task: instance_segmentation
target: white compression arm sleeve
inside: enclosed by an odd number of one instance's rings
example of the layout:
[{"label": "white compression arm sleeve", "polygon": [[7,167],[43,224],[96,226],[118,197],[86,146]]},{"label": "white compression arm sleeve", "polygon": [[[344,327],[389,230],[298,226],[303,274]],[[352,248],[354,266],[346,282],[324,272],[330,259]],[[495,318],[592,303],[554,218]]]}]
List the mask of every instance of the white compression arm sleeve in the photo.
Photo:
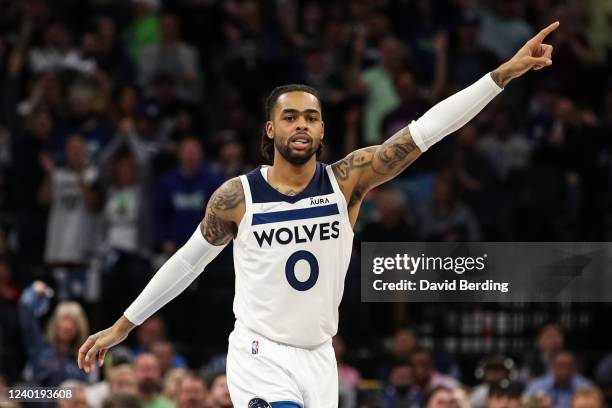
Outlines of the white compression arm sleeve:
[{"label": "white compression arm sleeve", "polygon": [[206,241],[198,226],[189,240],[171,257],[166,261],[153,277],[141,293],[124,312],[125,317],[133,324],[139,325],[187,288],[213,259],[221,252],[225,245],[215,246]]},{"label": "white compression arm sleeve", "polygon": [[503,90],[494,81],[489,72],[485,76],[470,86],[460,91],[435,105],[417,120],[410,123],[408,127],[411,135],[416,145],[423,152],[446,136],[461,128],[475,116],[496,96]]}]

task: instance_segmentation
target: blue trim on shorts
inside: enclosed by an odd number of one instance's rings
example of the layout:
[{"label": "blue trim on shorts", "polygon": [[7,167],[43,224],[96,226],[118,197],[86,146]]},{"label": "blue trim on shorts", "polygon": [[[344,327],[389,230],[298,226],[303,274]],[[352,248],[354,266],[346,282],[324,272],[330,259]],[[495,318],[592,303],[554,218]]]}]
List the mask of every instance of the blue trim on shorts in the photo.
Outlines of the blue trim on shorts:
[{"label": "blue trim on shorts", "polygon": [[294,402],[288,401],[279,401],[275,402],[271,402],[270,404],[272,408],[301,408],[303,407],[299,404]]}]

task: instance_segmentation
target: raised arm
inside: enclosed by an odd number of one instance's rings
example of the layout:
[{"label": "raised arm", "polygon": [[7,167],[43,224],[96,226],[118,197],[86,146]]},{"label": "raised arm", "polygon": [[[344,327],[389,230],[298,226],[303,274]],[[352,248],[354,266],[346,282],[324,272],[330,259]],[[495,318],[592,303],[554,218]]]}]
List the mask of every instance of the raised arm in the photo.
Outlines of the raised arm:
[{"label": "raised arm", "polygon": [[206,208],[205,217],[186,244],[173,254],[156,273],[141,293],[127,309],[114,325],[90,336],[78,351],[78,365],[88,373],[97,362],[101,367],[107,350],[125,340],[132,329],[144,321],[185,290],[233,238],[245,211],[244,194],[240,180],[236,178],[226,182],[213,194]]},{"label": "raised arm", "polygon": [[435,105],[419,119],[411,123],[380,145],[364,148],[351,153],[344,159],[332,165],[334,173],[347,200],[352,223],[356,217],[356,209],[367,191],[372,188],[391,179],[400,173],[430,147],[447,135],[454,132],[466,124],[490,102],[512,79],[520,76],[531,69],[538,70],[550,65],[553,47],[543,42],[547,35],[558,27],[560,23],[556,22],[541,31],[529,41],[508,61],[470,86]]}]

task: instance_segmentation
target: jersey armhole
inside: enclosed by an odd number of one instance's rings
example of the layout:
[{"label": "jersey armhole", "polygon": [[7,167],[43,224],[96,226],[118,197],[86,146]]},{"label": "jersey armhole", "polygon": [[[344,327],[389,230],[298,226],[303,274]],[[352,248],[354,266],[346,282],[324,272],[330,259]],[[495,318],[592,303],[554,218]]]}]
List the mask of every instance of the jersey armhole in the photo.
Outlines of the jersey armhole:
[{"label": "jersey armhole", "polygon": [[353,231],[350,221],[348,210],[348,206],[344,195],[338,184],[336,179],[331,165],[327,165],[325,168],[331,183],[334,191],[336,195],[340,196],[341,208],[341,212],[345,220],[351,231]]},{"label": "jersey armhole", "polygon": [[243,237],[248,231],[250,229],[252,217],[252,197],[250,188],[248,180],[246,175],[240,175],[239,177],[242,184],[245,201],[245,212],[238,226],[238,230],[234,241],[236,241]]}]

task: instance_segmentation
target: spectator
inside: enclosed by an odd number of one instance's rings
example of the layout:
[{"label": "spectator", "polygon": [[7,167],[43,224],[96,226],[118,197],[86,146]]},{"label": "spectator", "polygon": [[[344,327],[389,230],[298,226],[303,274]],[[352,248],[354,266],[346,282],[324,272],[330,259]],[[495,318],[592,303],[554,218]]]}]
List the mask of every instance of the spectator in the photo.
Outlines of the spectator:
[{"label": "spectator", "polygon": [[[136,393],[136,383],[133,370],[129,364],[133,358],[130,350],[124,346],[120,346],[109,350],[105,357],[103,366],[104,380],[88,385],[85,389],[88,403],[91,408],[99,408],[108,396],[116,391],[130,390],[129,383],[130,378],[126,376],[123,372],[115,371],[115,367],[123,366],[131,368],[134,394]],[[122,374],[116,378],[112,377],[116,374]],[[115,385],[112,381],[116,381]]]},{"label": "spectator", "polygon": [[233,406],[231,401],[225,373],[219,373],[211,377],[208,382],[209,386],[208,403],[207,408],[232,408]]},{"label": "spectator", "polygon": [[512,235],[508,224],[511,213],[510,197],[499,186],[496,168],[486,155],[478,149],[478,128],[473,124],[468,124],[457,132],[455,140],[454,151],[451,159],[447,166],[448,171],[455,175],[458,186],[466,203],[477,217],[483,231],[483,235],[505,239]]},{"label": "spectator", "polygon": [[[151,271],[150,260],[146,257],[150,254],[151,242],[149,183],[149,158],[138,136],[132,132],[128,134],[118,134],[104,153],[101,164],[102,169],[109,167],[110,185],[106,194],[103,215],[105,230],[105,250],[100,254],[104,266],[103,285],[103,301],[107,306],[103,312],[106,322],[110,322],[123,312],[124,306],[134,300],[145,285]],[[129,149],[121,151],[121,147]]]},{"label": "spectator", "polygon": [[189,373],[181,380],[178,393],[178,399],[177,408],[207,408],[207,392],[208,392],[205,379],[193,373]]},{"label": "spectator", "polygon": [[335,353],[338,366],[339,392],[339,408],[345,408],[354,407],[357,400],[357,392],[360,379],[360,374],[358,370],[344,361],[346,349],[344,341],[340,335],[337,335],[332,338],[332,343]]},{"label": "spectator", "polygon": [[[470,404],[472,408],[486,408],[487,404],[491,405],[491,401],[487,402],[491,391],[492,387],[502,388],[507,387],[510,383],[510,375],[514,364],[512,360],[502,355],[494,355],[486,358],[478,369],[476,375],[482,382],[473,389],[470,396]],[[501,395],[501,397],[507,397],[507,395]],[[520,399],[520,392],[517,397]]]},{"label": "spectator", "polygon": [[533,29],[527,24],[523,17],[523,5],[519,1],[513,0],[505,0],[493,3],[492,10],[484,10],[482,14],[482,27],[480,35],[480,43],[494,51],[500,60],[506,60],[512,57],[523,44],[533,36]]},{"label": "spectator", "polygon": [[175,368],[169,369],[163,377],[163,394],[167,399],[171,401],[176,405],[178,404],[179,392],[180,385],[182,380],[187,374],[186,368]]},{"label": "spectator", "polygon": [[[162,318],[158,316],[152,316],[140,325],[137,330],[137,345],[134,349],[134,354],[137,355],[144,352],[153,352],[154,345],[158,342],[162,342],[166,340],[166,333],[165,324]],[[184,357],[175,353],[172,360],[172,368],[183,368],[188,367]]]},{"label": "spectator", "polygon": [[539,394],[534,394],[523,398],[523,406],[526,408],[553,408],[553,406],[549,396],[543,393],[537,393]]},{"label": "spectator", "polygon": [[369,145],[378,143],[381,139],[381,124],[385,114],[399,106],[400,100],[395,89],[393,79],[404,67],[405,50],[398,39],[390,36],[381,41],[379,50],[380,54],[380,62],[378,65],[365,69],[361,75],[361,83],[366,97],[364,105],[363,123],[364,135],[364,142]]},{"label": "spectator", "polygon": [[414,73],[404,69],[394,80],[395,89],[400,100],[399,106],[385,114],[382,120],[382,124],[381,141],[387,140],[390,137],[407,126],[407,124],[419,117],[425,112],[426,103],[418,94],[416,79]]},{"label": "spectator", "polygon": [[421,235],[423,239],[437,241],[476,241],[480,240],[480,229],[477,221],[470,209],[466,207],[460,199],[458,193],[455,180],[448,175],[442,174],[435,178],[431,202],[424,207],[421,217]]},{"label": "spectator", "polygon": [[571,408],[604,408],[604,399],[602,394],[600,390],[596,388],[586,388],[576,391],[572,399]]},{"label": "spectator", "polygon": [[605,406],[612,406],[612,354],[606,354],[598,364],[595,370],[595,379],[597,384],[601,389],[606,402]]},{"label": "spectator", "polygon": [[57,408],[88,408],[88,402],[86,397],[85,388],[85,384],[81,382],[74,380],[67,380],[58,385],[60,389],[71,389],[71,397],[64,399],[57,399]]},{"label": "spectator", "polygon": [[479,15],[473,10],[466,10],[459,15],[458,22],[455,33],[457,42],[456,46],[451,48],[449,59],[449,79],[454,88],[458,90],[470,85],[479,79],[483,74],[495,68],[500,60],[491,50],[483,46],[480,41],[481,19]]},{"label": "spectator", "polygon": [[53,157],[53,141],[54,119],[49,110],[41,107],[33,111],[28,117],[24,126],[24,134],[14,141],[14,148],[15,178],[21,181],[14,188],[14,199],[17,206],[17,214],[19,226],[19,245],[24,255],[36,262],[40,262],[43,255],[45,236],[45,229],[47,222],[47,209],[45,203],[41,202],[39,192],[45,178],[45,170],[42,157]]},{"label": "spectator", "polygon": [[532,380],[528,383],[525,393],[527,396],[543,392],[547,394],[555,407],[562,408],[570,408],[574,393],[581,389],[589,387],[592,385],[589,380],[577,373],[575,358],[572,353],[565,351],[559,351],[551,358],[551,371],[550,373]]},{"label": "spectator", "polygon": [[94,36],[96,43],[96,51],[95,58],[98,67],[109,75],[119,85],[134,83],[134,65],[120,41],[119,37],[117,24],[111,16],[103,15],[96,19]]},{"label": "spectator", "polygon": [[382,379],[387,378],[391,368],[399,361],[410,361],[410,357],[413,351],[417,349],[418,345],[418,339],[417,334],[413,328],[409,327],[399,327],[394,333],[392,337],[386,346],[386,350],[385,354],[382,358],[383,362],[380,366],[378,373],[378,376]]},{"label": "spectator", "polygon": [[136,376],[138,383],[139,398],[141,403],[142,408],[174,408],[174,404],[165,397],[161,395],[162,378],[158,360],[153,354],[146,352],[138,355],[135,360],[134,365]]},{"label": "spectator", "polygon": [[521,396],[522,386],[517,383],[504,382],[502,383],[496,383],[491,386],[487,396],[486,405],[487,408],[522,408]]},{"label": "spectator", "polygon": [[130,394],[118,393],[109,396],[102,404],[102,408],[141,408],[141,405],[137,397]]},{"label": "spectator", "polygon": [[543,326],[539,331],[536,341],[536,349],[526,357],[524,366],[521,370],[521,376],[525,379],[541,376],[549,372],[551,368],[551,363],[552,357],[562,350],[565,345],[564,335],[560,326],[555,323],[550,323]]},{"label": "spectator", "polygon": [[453,401],[453,397],[452,390],[444,386],[437,386],[430,391],[426,397],[422,407],[427,408],[450,408],[454,406]]},{"label": "spectator", "polygon": [[221,176],[217,174],[204,162],[202,148],[199,142],[193,139],[186,139],[181,142],[178,153],[179,163],[178,167],[164,174],[159,183],[155,200],[156,207],[155,212],[155,219],[157,223],[157,232],[158,240],[164,253],[170,255],[179,247],[184,244],[193,232],[193,225],[197,225],[202,220],[202,212],[209,198],[222,182]]},{"label": "spectator", "polygon": [[387,384],[384,390],[384,408],[407,407],[418,406],[418,402],[413,397],[411,393],[411,388],[413,380],[413,370],[409,360],[397,360],[391,367],[387,379]]},{"label": "spectator", "polygon": [[219,133],[217,143],[218,157],[217,166],[222,170],[224,179],[229,179],[247,173],[250,168],[245,162],[245,149],[243,145],[240,141],[235,131],[231,130],[227,130]]},{"label": "spectator", "polygon": [[437,371],[435,367],[433,357],[431,353],[425,349],[417,348],[412,352],[411,359],[413,368],[411,393],[417,401],[423,402],[430,391],[439,386],[443,386],[451,390],[459,387],[459,383],[454,379]]},{"label": "spectator", "polygon": [[184,366],[174,366],[175,361],[177,361],[175,353],[174,348],[171,342],[164,340],[154,342],[151,348],[151,352],[156,356],[159,363],[162,377],[163,377],[168,373],[171,368],[184,368]]},{"label": "spectator", "polygon": [[35,47],[31,49],[29,56],[30,66],[33,72],[38,74],[46,72],[56,72],[64,70],[72,70],[87,74],[92,74],[96,68],[95,62],[91,60],[84,60],[77,49],[73,46],[73,38],[66,26],[59,21],[54,21],[47,26],[44,35],[44,42],[42,47]]},{"label": "spectator", "polygon": [[483,153],[496,169],[497,175],[501,180],[505,180],[511,172],[525,168],[529,162],[530,152],[530,147],[524,135],[516,132],[513,125],[515,122],[511,116],[510,112],[506,110],[498,111],[494,118],[494,125],[491,134],[484,135],[478,144],[478,148]]},{"label": "spectator", "polygon": [[101,232],[98,213],[100,206],[100,191],[97,182],[98,174],[96,169],[87,163],[84,139],[78,135],[72,135],[67,141],[65,150],[66,158],[66,166],[56,168],[53,161],[47,156],[42,156],[42,163],[47,175],[40,192],[43,199],[51,208],[47,230],[45,261],[54,268],[54,274],[58,282],[60,299],[85,295],[86,273],[88,262],[99,241]]},{"label": "spectator", "polygon": [[76,79],[72,82],[67,90],[67,100],[68,112],[62,121],[58,121],[54,134],[54,146],[56,150],[63,150],[72,134],[78,134],[83,137],[86,147],[86,158],[91,163],[95,163],[104,149],[112,138],[112,127],[105,117],[104,106],[99,106],[108,102],[100,102],[107,97],[105,93],[109,85],[107,76],[101,75],[96,82],[89,79]]},{"label": "spectator", "polygon": [[87,374],[78,368],[76,360],[78,348],[85,340],[89,334],[89,324],[82,308],[77,302],[60,302],[55,309],[47,327],[46,337],[42,332],[38,319],[48,311],[50,298],[52,291],[47,285],[40,281],[36,281],[24,291],[20,300],[19,313],[23,342],[28,355],[29,378],[36,384],[47,387],[56,387],[66,380],[72,379],[87,382],[88,378]]},{"label": "spectator", "polygon": [[407,217],[408,211],[405,198],[400,190],[385,189],[378,192],[375,199],[376,203],[376,219],[366,223],[360,233],[361,241],[380,242],[400,242],[413,240],[416,236],[416,232]]},{"label": "spectator", "polygon": [[135,371],[133,366],[129,364],[121,364],[112,368],[109,375],[110,383],[109,385],[110,395],[122,394],[136,396],[138,395],[138,382]]},{"label": "spectator", "polygon": [[131,22],[123,34],[123,39],[124,45],[129,55],[134,61],[138,61],[142,50],[149,44],[158,42],[160,38],[160,20],[157,13],[161,5],[160,0],[133,0],[134,19]]},{"label": "spectator", "polygon": [[154,78],[164,73],[172,77],[176,86],[176,93],[181,101],[194,102],[200,98],[199,57],[196,49],[180,40],[180,23],[176,16],[166,13],[160,17],[161,42],[147,45],[142,50],[139,61],[139,81],[143,86],[146,94],[151,95],[149,88]]}]

